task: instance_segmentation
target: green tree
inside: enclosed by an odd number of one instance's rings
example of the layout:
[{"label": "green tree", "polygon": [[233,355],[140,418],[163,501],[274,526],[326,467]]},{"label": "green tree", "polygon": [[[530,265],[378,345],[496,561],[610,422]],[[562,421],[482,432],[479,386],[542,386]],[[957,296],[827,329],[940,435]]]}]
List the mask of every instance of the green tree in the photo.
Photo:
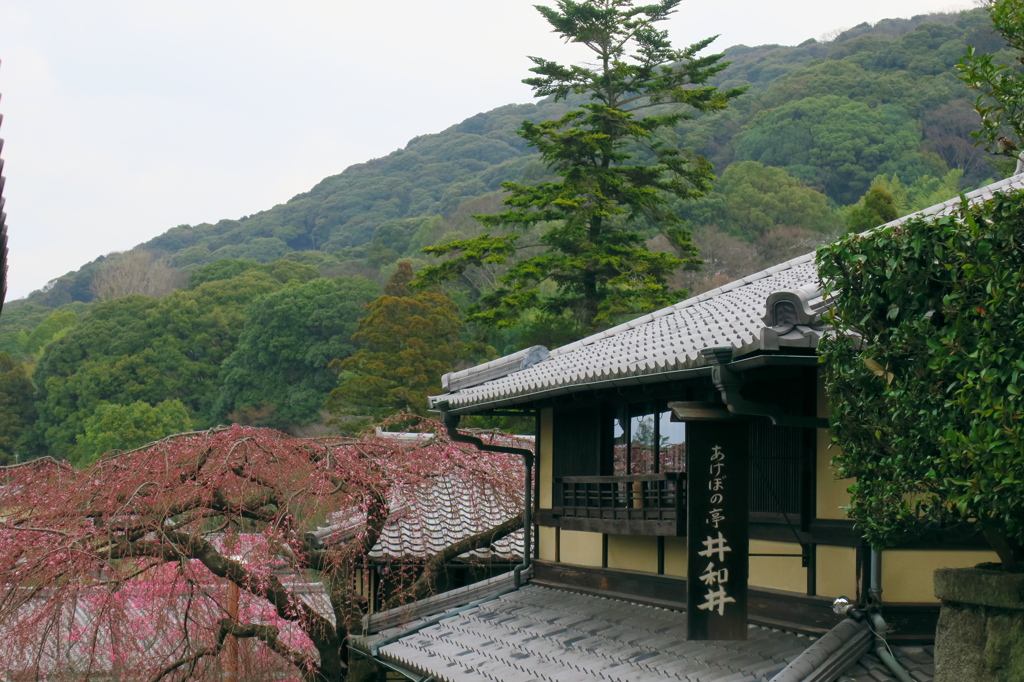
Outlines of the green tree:
[{"label": "green tree", "polygon": [[172,434],[192,430],[192,424],[187,408],[178,400],[166,400],[153,405],[143,401],[137,401],[127,405],[116,405],[105,403],[98,405],[93,415],[84,422],[85,432],[77,437],[78,454],[73,463],[81,467],[89,464],[102,454],[115,450],[130,450]]},{"label": "green tree", "polygon": [[917,219],[862,235],[848,235],[818,251],[819,272],[827,286],[826,296],[832,296],[836,334],[827,334],[820,343],[834,436],[841,452],[835,458],[841,476],[853,478],[851,515],[873,546],[884,549],[926,525],[958,523],[983,531],[1008,571],[1024,570],[1024,370],[1024,252],[1019,236],[1024,232],[1024,192],[1014,192],[939,218]]},{"label": "green tree", "polygon": [[34,388],[24,365],[16,362],[6,353],[0,351],[0,465],[12,463],[17,447],[18,440],[35,418],[34,398]]},{"label": "green tree", "polygon": [[941,175],[947,170],[939,156],[920,153],[921,133],[905,111],[895,105],[883,105],[873,108],[864,103],[833,95],[796,100],[759,114],[735,140],[737,160],[755,160],[765,165],[782,167],[797,177],[817,187],[838,204],[852,204],[869,189],[871,179],[880,173],[897,173],[911,181],[924,174]]},{"label": "green tree", "polygon": [[22,342],[24,352],[30,355],[37,355],[44,346],[63,335],[77,323],[79,319],[75,312],[68,310],[54,312],[49,316],[30,333],[22,329],[23,338]]},{"label": "green tree", "polygon": [[249,408],[273,407],[255,424],[280,428],[316,421],[326,398],[337,383],[337,375],[327,367],[333,359],[346,359],[356,348],[351,336],[357,331],[357,322],[369,303],[380,295],[380,288],[365,277],[318,279],[262,296],[254,302],[237,347],[221,368],[221,386],[215,412],[219,419]]},{"label": "green tree", "polygon": [[255,259],[235,258],[225,258],[202,266],[193,271],[189,277],[188,288],[195,288],[204,283],[213,281],[230,279],[250,270],[259,269],[259,263]]},{"label": "green tree", "polygon": [[[656,26],[675,12],[681,0],[665,0],[638,6],[631,0],[558,0],[556,8],[536,6],[558,35],[592,51],[596,64],[567,66],[532,56],[534,77],[523,80],[541,97],[553,97],[556,101],[584,94],[589,102],[557,119],[540,123],[524,122],[518,134],[537,150],[557,180],[531,185],[508,182],[501,185],[509,192],[504,213],[478,217],[486,227],[522,232],[539,227],[547,229],[539,238],[543,253],[518,259],[500,279],[495,290],[483,296],[467,318],[495,326],[511,326],[528,310],[539,308],[555,316],[571,315],[585,332],[611,325],[617,318],[666,305],[683,294],[671,291],[665,281],[677,268],[697,266],[696,250],[680,220],[668,207],[667,197],[698,197],[709,188],[712,174],[707,160],[678,149],[668,141],[672,127],[692,114],[723,109],[742,89],[720,91],[706,82],[725,68],[720,55],[697,56],[714,38],[710,38],[683,49],[673,49],[666,32]],[[421,272],[421,282],[427,284],[460,276],[468,267],[513,261],[521,234],[514,233],[455,241],[426,250],[439,256],[449,254],[456,257]],[[652,253],[645,248],[645,232],[658,230],[668,237],[677,253]]]},{"label": "green tree", "polygon": [[980,90],[974,106],[981,118],[981,129],[972,135],[983,143],[989,152],[1018,159],[1016,172],[1020,172],[1024,163],[1019,161],[1019,156],[1024,150],[1024,0],[986,0],[985,5],[993,26],[1002,36],[1013,55],[1016,65],[998,64],[996,54],[978,52],[972,46],[957,65],[961,79],[971,88]]},{"label": "green tree", "polygon": [[881,186],[876,185],[872,187],[850,211],[847,223],[847,231],[857,233],[862,232],[894,220],[901,216],[896,201],[892,194]]},{"label": "green tree", "polygon": [[358,331],[352,338],[359,346],[359,351],[347,359],[331,362],[332,366],[342,371],[338,387],[331,392],[329,406],[332,412],[376,416],[402,411],[426,415],[428,408],[427,395],[441,393],[440,376],[450,370],[456,361],[467,356],[471,348],[459,340],[461,324],[458,308],[449,296],[431,291],[413,293],[408,284],[414,276],[409,261],[400,261],[398,269],[386,285],[384,295],[367,305],[368,316],[358,321]]},{"label": "green tree", "polygon": [[78,449],[77,436],[84,433],[84,425],[102,401],[124,406],[140,400],[153,405],[166,400],[179,400],[187,407],[197,427],[215,424],[214,406],[218,393],[221,364],[232,354],[247,320],[249,307],[256,298],[282,288],[284,281],[296,280],[293,270],[315,274],[315,268],[290,262],[280,272],[270,273],[265,265],[251,268],[232,278],[207,281],[193,289],[176,291],[160,300],[136,295],[96,304],[78,325],[48,345],[33,374],[39,390],[38,417],[31,430],[35,453],[74,457]]},{"label": "green tree", "polygon": [[775,228],[783,226],[796,227],[827,233],[842,224],[830,207],[825,196],[806,186],[781,168],[768,167],[754,161],[744,161],[731,164],[725,169],[717,190],[724,198],[724,215],[720,226],[735,235],[748,240],[754,240]]},{"label": "green tree", "polygon": [[879,175],[872,181],[872,186],[881,188],[891,195],[897,212],[902,216],[936,205],[957,195],[963,171],[958,169],[952,169],[945,176],[938,178],[923,176],[910,184],[904,184],[897,175]]}]

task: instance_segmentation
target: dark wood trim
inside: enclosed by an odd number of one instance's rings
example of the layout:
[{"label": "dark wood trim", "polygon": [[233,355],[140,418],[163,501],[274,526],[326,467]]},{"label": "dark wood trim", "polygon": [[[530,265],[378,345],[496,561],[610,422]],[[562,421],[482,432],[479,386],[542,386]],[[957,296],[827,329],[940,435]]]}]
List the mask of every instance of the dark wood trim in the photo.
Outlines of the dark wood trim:
[{"label": "dark wood trim", "polygon": [[[866,546],[865,540],[852,521],[842,520],[818,519],[811,522],[809,530],[805,531],[797,530],[796,536],[788,523],[772,520],[750,521],[750,539],[779,542],[809,544],[832,546],[862,547]],[[675,521],[591,519],[564,518],[559,508],[537,510],[537,525],[562,528],[579,531],[662,536],[668,537],[683,536]],[[905,539],[890,549],[909,550],[992,549],[981,534],[967,535],[960,531],[950,531],[946,534],[932,532],[925,536]]]},{"label": "dark wood trim", "polygon": [[[685,612],[686,579],[638,572],[537,561],[532,582],[551,587],[612,598],[617,598]],[[753,623],[815,636],[823,634],[841,620],[831,610],[831,598],[813,596],[752,587],[749,591],[749,620]],[[890,629],[889,640],[901,643],[928,643],[933,642],[939,604],[886,604],[884,614]]]},{"label": "dark wood trim", "polygon": [[685,479],[685,474],[676,472],[671,473],[637,474],[626,476],[616,476],[612,475],[602,476],[565,476],[556,478],[556,482],[571,483],[611,483],[661,481]]},{"label": "dark wood trim", "polygon": [[[859,547],[863,545],[863,538],[855,528],[852,521],[831,521],[825,520],[812,522],[809,532],[800,531],[797,527],[795,536],[792,528],[784,522],[753,521],[750,525],[750,539],[795,543],[799,540],[800,544],[816,544]],[[628,520],[579,518],[563,516],[560,506],[550,509],[537,510],[538,525],[581,531],[624,534],[651,535],[669,537],[685,537],[685,531],[679,527],[678,521],[666,520]],[[935,544],[934,549],[947,548],[944,544]]]},{"label": "dark wood trim", "polygon": [[685,608],[685,579],[638,572],[537,561],[531,581],[549,586],[596,594],[613,593],[621,597],[653,605],[680,610]]},{"label": "dark wood trim", "polygon": [[678,520],[625,520],[565,517],[561,517],[553,521],[554,525],[566,530],[570,530],[622,535],[661,536],[675,536],[679,535]]},{"label": "dark wood trim", "polygon": [[807,564],[806,568],[807,580],[807,584],[806,589],[809,596],[817,596],[817,582],[816,578],[817,568],[817,545],[812,544],[804,546],[807,553]]},{"label": "dark wood trim", "polygon": [[856,557],[857,571],[856,575],[858,592],[856,600],[860,603],[868,602],[870,582],[870,548],[866,545],[856,548]]}]

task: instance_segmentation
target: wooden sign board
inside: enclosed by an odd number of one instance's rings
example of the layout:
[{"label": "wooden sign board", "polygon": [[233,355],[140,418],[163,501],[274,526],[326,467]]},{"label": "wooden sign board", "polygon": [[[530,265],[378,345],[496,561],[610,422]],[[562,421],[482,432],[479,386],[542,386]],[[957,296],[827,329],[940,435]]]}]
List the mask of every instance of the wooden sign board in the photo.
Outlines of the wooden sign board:
[{"label": "wooden sign board", "polygon": [[687,591],[687,638],[691,640],[747,640],[749,552],[748,501],[749,490],[748,459],[749,443],[747,422],[737,421],[696,421],[687,423],[687,534],[688,568]]}]

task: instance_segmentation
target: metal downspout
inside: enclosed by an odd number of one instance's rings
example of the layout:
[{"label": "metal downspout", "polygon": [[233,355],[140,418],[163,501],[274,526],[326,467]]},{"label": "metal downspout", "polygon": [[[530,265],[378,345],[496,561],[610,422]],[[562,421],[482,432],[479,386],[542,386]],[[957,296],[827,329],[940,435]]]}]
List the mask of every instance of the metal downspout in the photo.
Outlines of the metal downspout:
[{"label": "metal downspout", "polygon": [[460,417],[449,413],[448,404],[445,402],[434,405],[440,410],[442,419],[449,437],[454,441],[473,445],[479,450],[487,452],[496,452],[512,454],[517,454],[523,457],[524,465],[524,535],[523,562],[514,569],[514,586],[517,590],[521,585],[521,573],[530,567],[532,550],[532,506],[533,468],[535,457],[534,452],[528,449],[490,445],[483,442],[480,438],[460,433],[457,428]]},{"label": "metal downspout", "polygon": [[872,548],[871,553],[871,562],[869,595],[870,619],[875,637],[875,653],[900,682],[915,682],[908,673],[895,658],[885,639],[887,626],[880,612],[882,603],[881,596],[882,592],[881,581],[881,552]]}]

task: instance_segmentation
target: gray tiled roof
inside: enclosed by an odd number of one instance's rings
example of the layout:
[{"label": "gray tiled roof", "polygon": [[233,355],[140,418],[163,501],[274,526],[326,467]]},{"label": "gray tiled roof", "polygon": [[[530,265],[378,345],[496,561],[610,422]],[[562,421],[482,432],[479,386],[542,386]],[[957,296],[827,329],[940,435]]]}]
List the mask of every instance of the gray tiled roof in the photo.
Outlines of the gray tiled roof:
[{"label": "gray tiled roof", "polygon": [[[891,646],[892,652],[897,661],[908,673],[915,682],[932,682],[934,675],[934,646]],[[857,664],[846,670],[842,676],[838,678],[837,682],[897,682],[897,677],[873,654],[869,653],[863,656]]]},{"label": "gray tiled roof", "polygon": [[[451,410],[457,412],[524,402],[597,384],[611,386],[659,380],[659,376],[702,366],[699,350],[714,345],[732,345],[740,355],[759,350],[766,297],[774,292],[794,289],[817,290],[819,282],[813,254],[807,254],[775,266],[552,351],[548,358],[527,369],[474,386],[431,398],[434,404],[447,400]],[[983,187],[967,195],[969,201],[982,201],[1001,191],[1024,188],[1024,174]],[[947,214],[961,201],[958,197],[888,224],[896,225],[911,217]]]},{"label": "gray tiled roof", "polygon": [[[519,514],[522,506],[522,499],[508,500],[479,484],[470,484],[448,476],[439,476],[420,489],[402,491],[390,501],[391,515],[370,555],[374,559],[391,559],[404,560],[425,558],[433,555],[459,540],[494,527]],[[461,559],[519,561],[522,555],[523,531],[518,531],[494,543],[490,548],[459,555]],[[329,544],[350,538],[362,529],[366,518],[346,518],[343,513],[331,518],[330,533],[322,533],[323,544]]]},{"label": "gray tiled roof", "polygon": [[[894,674],[872,653],[864,654],[840,674],[826,662],[805,667],[794,678],[792,662],[833,634],[828,632],[822,640],[766,627],[749,625],[747,641],[702,642],[685,640],[685,613],[625,601],[533,585],[529,585],[461,612],[454,607],[480,595],[475,592],[462,602],[448,600],[449,610],[441,619],[417,619],[357,640],[355,646],[368,654],[376,641],[381,644],[376,658],[413,674],[430,675],[443,682],[473,680],[551,682],[566,680],[621,682],[684,680],[691,682],[765,682],[778,679],[836,680],[840,682],[898,682]],[[916,682],[932,682],[934,674],[934,646],[890,646],[894,656]],[[852,621],[842,621],[834,630],[851,629]]]},{"label": "gray tiled roof", "polygon": [[759,681],[769,679],[803,651],[811,641],[805,636],[752,625],[744,642],[705,642],[685,640],[685,615],[681,612],[532,585],[454,615],[381,648],[378,658],[446,682],[470,680],[560,682],[595,680],[638,682],[676,680],[694,682]]}]

